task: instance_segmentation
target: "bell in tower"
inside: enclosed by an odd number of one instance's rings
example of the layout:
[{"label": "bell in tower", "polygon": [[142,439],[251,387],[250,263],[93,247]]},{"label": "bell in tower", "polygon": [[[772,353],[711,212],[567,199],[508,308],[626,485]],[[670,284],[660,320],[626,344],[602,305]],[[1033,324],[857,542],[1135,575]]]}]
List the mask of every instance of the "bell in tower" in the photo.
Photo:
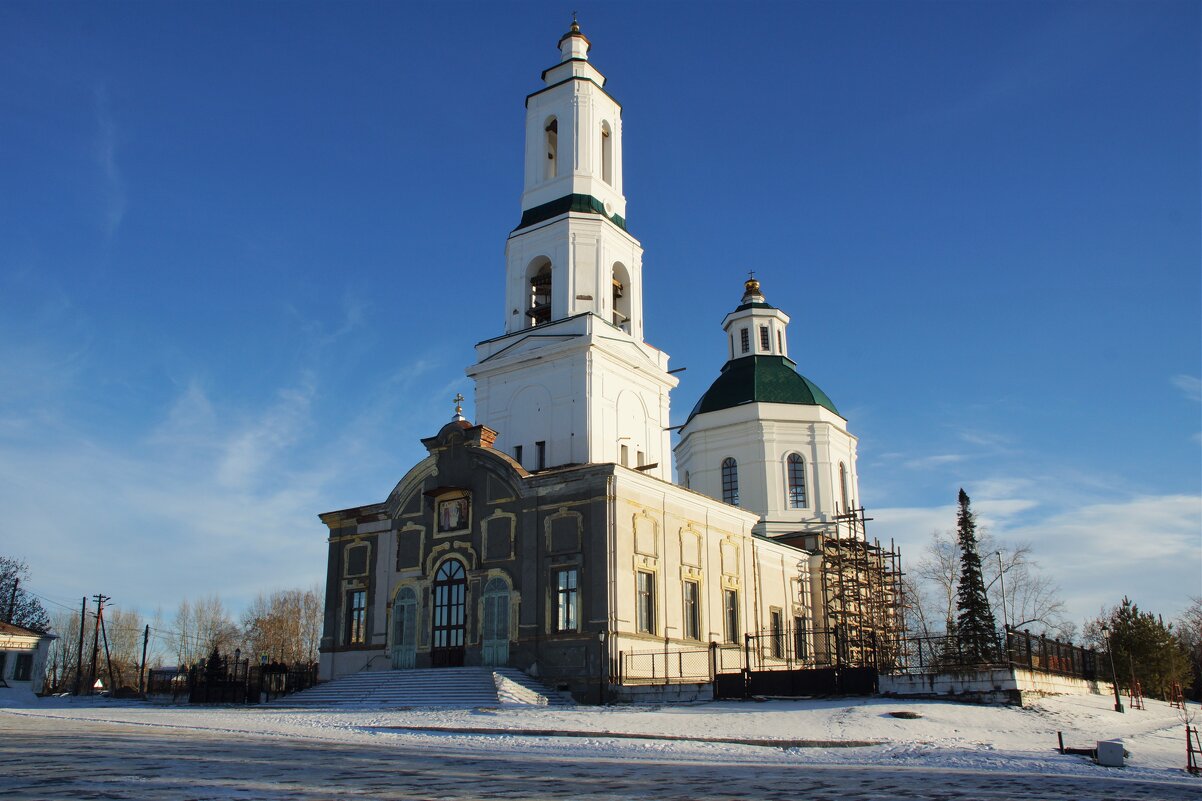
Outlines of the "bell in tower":
[{"label": "bell in tower", "polygon": [[626,200],[622,192],[622,108],[606,89],[606,78],[589,62],[590,43],[575,21],[558,42],[559,62],[542,73],[544,87],[526,97],[525,168],[520,220],[506,242],[505,326],[502,336],[477,344],[478,362],[467,371],[475,380],[478,421],[499,432],[496,445],[516,456],[544,452],[546,467],[574,463],[619,462],[624,445],[629,466],[670,481],[669,392],[678,381],[667,373],[667,356],[644,342],[642,310],[642,247],[626,228]]}]

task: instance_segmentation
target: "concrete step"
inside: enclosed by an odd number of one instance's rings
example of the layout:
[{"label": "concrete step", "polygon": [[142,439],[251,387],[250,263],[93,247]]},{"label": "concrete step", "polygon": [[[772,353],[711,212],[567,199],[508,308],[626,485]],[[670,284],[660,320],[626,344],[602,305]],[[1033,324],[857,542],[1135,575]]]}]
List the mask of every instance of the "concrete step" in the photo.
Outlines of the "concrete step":
[{"label": "concrete step", "polygon": [[523,672],[512,668],[461,667],[427,669],[372,671],[355,673],[273,701],[272,705],[297,707],[350,705],[379,707],[400,706],[438,706],[461,707],[496,706],[505,703],[517,704],[556,705],[571,703],[563,694],[550,690]]}]

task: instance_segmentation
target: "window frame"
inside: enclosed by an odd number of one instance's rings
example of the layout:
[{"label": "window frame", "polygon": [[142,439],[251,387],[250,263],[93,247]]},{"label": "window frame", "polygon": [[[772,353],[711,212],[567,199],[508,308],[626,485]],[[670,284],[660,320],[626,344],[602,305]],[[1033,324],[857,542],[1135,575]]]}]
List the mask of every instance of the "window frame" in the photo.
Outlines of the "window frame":
[{"label": "window frame", "polygon": [[33,654],[28,652],[18,652],[14,661],[13,676],[12,674],[13,681],[27,682],[32,681],[33,669]]},{"label": "window frame", "polygon": [[734,458],[728,456],[721,461],[721,479],[722,501],[736,507],[740,505],[739,499],[738,463]]},{"label": "window frame", "polygon": [[[367,612],[367,592],[365,587],[346,589],[346,628],[344,640],[345,645],[359,645],[366,644]],[[361,601],[361,605],[356,604]]]},{"label": "window frame", "polygon": [[839,476],[841,496],[843,508],[842,511],[845,515],[850,512],[847,479],[847,472],[845,464],[842,460],[839,464]]},{"label": "window frame", "polygon": [[762,350],[766,353],[771,353],[771,344],[769,327],[766,325],[761,325],[759,328],[759,334],[761,350]]},{"label": "window frame", "polygon": [[805,459],[800,453],[794,451],[788,454],[785,461],[786,473],[786,506],[790,509],[808,509],[808,503],[806,482]]},{"label": "window frame", "polygon": [[723,635],[725,644],[738,644],[739,632],[738,590],[731,588],[723,588]]},{"label": "window frame", "polygon": [[808,641],[806,636],[808,627],[806,615],[794,615],[794,657],[799,661],[804,661],[809,658],[808,647]]},{"label": "window frame", "polygon": [[700,582],[692,580],[684,580],[682,584],[682,628],[685,639],[700,640],[701,629],[700,612]]},{"label": "window frame", "polygon": [[783,610],[779,608],[770,608],[770,652],[773,659],[785,659],[785,646],[783,616]]},{"label": "window frame", "polygon": [[656,631],[655,575],[652,571],[636,570],[636,632],[655,635]]},{"label": "window frame", "polygon": [[[579,632],[579,567],[575,565],[556,567],[553,572],[553,582],[552,587],[553,597],[552,632]],[[564,578],[571,578],[565,582]]]},{"label": "window frame", "polygon": [[740,329],[740,339],[741,353],[746,354],[750,352],[750,336],[748,328],[745,327]]}]

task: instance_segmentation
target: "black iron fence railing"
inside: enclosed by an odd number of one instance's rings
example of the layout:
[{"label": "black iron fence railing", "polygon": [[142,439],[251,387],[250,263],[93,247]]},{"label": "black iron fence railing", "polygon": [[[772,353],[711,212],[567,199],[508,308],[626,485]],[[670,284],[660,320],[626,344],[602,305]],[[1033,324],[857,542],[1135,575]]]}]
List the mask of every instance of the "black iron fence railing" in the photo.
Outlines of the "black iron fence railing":
[{"label": "black iron fence railing", "polygon": [[899,673],[929,673],[1006,668],[1015,668],[1092,680],[1098,678],[1099,657],[1093,650],[1051,638],[1009,628],[981,642],[948,635],[926,636],[883,635],[873,631],[854,631],[850,633],[839,627],[830,629],[783,629],[777,632],[746,634],[740,644],[711,643],[707,646],[681,647],[667,642],[656,650],[619,653],[610,679],[619,684],[702,683],[726,674],[787,671],[868,669],[880,674]]},{"label": "black iron fence railing", "polygon": [[1036,672],[1093,680],[1098,678],[1099,655],[1091,649],[1050,638],[1045,635],[1032,635],[1029,630],[1019,630],[1008,627],[989,642],[977,642],[952,635],[922,636],[906,636],[904,643],[900,672],[931,673],[961,670],[977,670],[997,667],[1026,669]]},{"label": "black iron fence railing", "polygon": [[149,670],[145,691],[148,696],[171,697],[172,702],[253,704],[264,702],[314,686],[317,682],[317,665],[308,663],[289,665],[279,663],[253,664],[248,660],[236,660],[221,658],[215,662],[211,659],[185,669]]}]

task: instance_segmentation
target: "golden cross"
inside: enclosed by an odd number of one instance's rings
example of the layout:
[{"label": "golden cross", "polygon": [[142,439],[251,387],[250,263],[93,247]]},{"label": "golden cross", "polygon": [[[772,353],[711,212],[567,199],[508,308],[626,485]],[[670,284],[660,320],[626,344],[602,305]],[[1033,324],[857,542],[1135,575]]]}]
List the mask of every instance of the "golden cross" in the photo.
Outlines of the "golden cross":
[{"label": "golden cross", "polygon": [[457,393],[457,395],[453,398],[453,402],[456,404],[455,411],[457,415],[462,415],[462,403],[465,399],[461,393]]}]

